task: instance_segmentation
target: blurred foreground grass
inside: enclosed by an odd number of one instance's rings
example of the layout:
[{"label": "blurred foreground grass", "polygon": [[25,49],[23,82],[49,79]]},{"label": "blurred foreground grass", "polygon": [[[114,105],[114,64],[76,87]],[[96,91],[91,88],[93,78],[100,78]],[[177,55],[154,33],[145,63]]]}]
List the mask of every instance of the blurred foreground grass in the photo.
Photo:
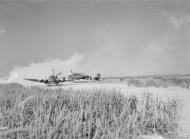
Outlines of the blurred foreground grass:
[{"label": "blurred foreground grass", "polygon": [[36,87],[26,88],[18,84],[11,84],[5,85],[0,85],[0,138],[29,139],[65,139],[69,138],[80,139],[97,139],[101,138],[108,139],[120,139],[118,138],[132,139],[141,135],[147,135],[158,134],[169,138],[173,138],[177,137],[177,131],[179,127],[178,122],[178,118],[182,105],[181,101],[177,98],[172,98],[169,100],[165,101],[155,97],[150,93],[144,93],[141,98],[136,98],[138,97],[124,95],[114,90],[110,91],[104,90],[83,90],[79,91],[58,89],[44,89]]}]

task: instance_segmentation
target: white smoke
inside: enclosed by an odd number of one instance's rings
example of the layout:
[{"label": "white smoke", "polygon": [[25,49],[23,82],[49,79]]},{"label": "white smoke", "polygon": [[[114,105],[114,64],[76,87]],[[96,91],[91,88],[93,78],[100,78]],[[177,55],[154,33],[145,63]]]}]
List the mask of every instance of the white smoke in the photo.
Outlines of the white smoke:
[{"label": "white smoke", "polygon": [[47,77],[52,74],[52,69],[55,69],[55,73],[62,72],[63,76],[66,76],[72,70],[77,70],[79,66],[79,64],[83,58],[83,55],[81,54],[75,53],[77,54],[72,55],[69,59],[65,60],[48,58],[48,59],[43,62],[33,62],[29,65],[24,67],[18,67],[12,70],[9,75],[8,79],[1,80],[1,82],[6,83],[16,82],[27,85],[31,84],[33,82],[25,81],[24,78],[32,78],[43,79]]},{"label": "white smoke", "polygon": [[4,78],[0,80],[0,83],[10,83],[14,82],[14,80],[18,77],[18,73],[14,71],[10,72],[7,78]]},{"label": "white smoke", "polygon": [[18,73],[16,72],[11,72],[9,77],[7,81],[10,82],[14,82],[14,80],[18,77]]}]

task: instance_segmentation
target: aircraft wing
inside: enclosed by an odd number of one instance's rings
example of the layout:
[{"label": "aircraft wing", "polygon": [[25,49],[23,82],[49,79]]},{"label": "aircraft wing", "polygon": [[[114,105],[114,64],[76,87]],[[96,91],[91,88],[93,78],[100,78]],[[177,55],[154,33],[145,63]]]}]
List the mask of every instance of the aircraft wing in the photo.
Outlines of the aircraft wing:
[{"label": "aircraft wing", "polygon": [[40,79],[42,80],[38,79],[25,78],[25,80],[36,82],[43,83],[49,86],[53,85],[57,86],[60,84],[58,83],[65,82],[69,82],[74,80],[60,80],[52,81],[46,80]]},{"label": "aircraft wing", "polygon": [[37,79],[35,79],[25,78],[25,80],[36,82],[41,82],[41,80]]}]

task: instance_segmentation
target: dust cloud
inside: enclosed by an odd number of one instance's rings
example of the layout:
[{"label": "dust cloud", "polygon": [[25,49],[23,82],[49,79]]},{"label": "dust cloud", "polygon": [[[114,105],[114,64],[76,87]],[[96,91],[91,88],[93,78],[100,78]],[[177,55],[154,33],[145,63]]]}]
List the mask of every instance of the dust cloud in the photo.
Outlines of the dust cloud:
[{"label": "dust cloud", "polygon": [[15,68],[9,73],[8,77],[0,80],[0,83],[10,83],[15,82],[28,85],[33,83],[26,81],[25,82],[24,78],[32,78],[43,79],[47,77],[52,74],[52,70],[55,70],[56,73],[61,72],[62,72],[62,76],[67,76],[70,71],[75,69],[76,70],[83,58],[83,55],[78,53],[75,53],[69,58],[65,60],[49,58],[42,62],[33,62],[31,63],[27,66],[19,67]]}]

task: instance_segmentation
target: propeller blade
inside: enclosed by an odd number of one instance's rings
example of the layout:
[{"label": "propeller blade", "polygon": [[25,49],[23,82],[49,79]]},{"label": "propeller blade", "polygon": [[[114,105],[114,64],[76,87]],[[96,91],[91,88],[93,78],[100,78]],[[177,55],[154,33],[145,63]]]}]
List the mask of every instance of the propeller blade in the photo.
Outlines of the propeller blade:
[{"label": "propeller blade", "polygon": [[60,72],[55,75],[57,76],[62,74],[62,72],[61,72]]}]

